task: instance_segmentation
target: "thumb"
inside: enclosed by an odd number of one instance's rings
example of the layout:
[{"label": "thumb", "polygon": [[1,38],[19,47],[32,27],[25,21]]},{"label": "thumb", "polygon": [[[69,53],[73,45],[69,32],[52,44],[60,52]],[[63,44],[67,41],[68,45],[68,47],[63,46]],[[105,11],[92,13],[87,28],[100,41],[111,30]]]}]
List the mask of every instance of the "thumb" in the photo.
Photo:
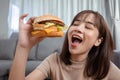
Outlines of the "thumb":
[{"label": "thumb", "polygon": [[28,13],[21,15],[20,18],[20,23],[23,23],[23,19],[28,16]]}]

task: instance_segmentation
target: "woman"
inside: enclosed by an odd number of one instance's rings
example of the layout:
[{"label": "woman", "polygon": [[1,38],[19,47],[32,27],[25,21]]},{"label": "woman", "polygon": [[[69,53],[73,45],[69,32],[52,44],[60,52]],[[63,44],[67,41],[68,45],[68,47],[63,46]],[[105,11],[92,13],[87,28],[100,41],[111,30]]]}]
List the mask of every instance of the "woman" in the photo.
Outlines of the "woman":
[{"label": "woman", "polygon": [[[114,47],[113,46],[113,42],[110,31],[103,17],[97,12],[95,12],[91,10],[86,10],[77,14],[73,20],[66,34],[66,35],[63,47],[62,52],[60,55],[57,53],[52,54],[48,57],[31,73],[26,77],[25,76],[25,71],[27,59],[31,48],[36,44],[45,38],[30,37],[32,36],[30,34],[32,30],[31,25],[34,19],[35,18],[30,18],[26,24],[23,23],[23,19],[28,15],[26,14],[22,15],[20,18],[20,28],[18,44],[16,50],[15,58],[11,69],[9,80],[43,80],[47,77],[49,77],[53,80],[119,80],[120,78],[120,71],[111,61],[111,55],[113,52]],[[22,62],[21,60],[22,57]],[[18,68],[20,67],[21,69]]]}]

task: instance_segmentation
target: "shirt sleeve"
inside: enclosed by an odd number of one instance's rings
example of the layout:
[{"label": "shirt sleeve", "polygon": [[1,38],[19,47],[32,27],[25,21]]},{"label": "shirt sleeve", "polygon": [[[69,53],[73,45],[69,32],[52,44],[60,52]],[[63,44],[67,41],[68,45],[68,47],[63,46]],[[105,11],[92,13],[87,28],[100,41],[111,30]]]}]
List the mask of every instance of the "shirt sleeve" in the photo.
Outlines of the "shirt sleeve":
[{"label": "shirt sleeve", "polygon": [[38,67],[35,69],[37,69],[42,72],[45,76],[46,78],[49,77],[50,77],[51,65],[51,64],[53,60],[51,60],[55,57],[55,53],[53,54],[52,54],[46,58],[46,59],[42,61]]},{"label": "shirt sleeve", "polygon": [[111,62],[110,71],[109,76],[109,80],[120,80],[120,70],[116,65]]}]

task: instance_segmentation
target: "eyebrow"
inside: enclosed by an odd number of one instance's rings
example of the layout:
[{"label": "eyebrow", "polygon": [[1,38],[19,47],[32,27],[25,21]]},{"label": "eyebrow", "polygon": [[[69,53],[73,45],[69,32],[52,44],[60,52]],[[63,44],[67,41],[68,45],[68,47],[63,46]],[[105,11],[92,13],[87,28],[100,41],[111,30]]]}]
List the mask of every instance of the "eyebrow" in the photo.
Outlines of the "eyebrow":
[{"label": "eyebrow", "polygon": [[93,25],[93,26],[97,26],[95,24],[89,21],[85,21],[85,22]]},{"label": "eyebrow", "polygon": [[78,19],[76,20],[74,21],[82,21]]},{"label": "eyebrow", "polygon": [[[85,21],[83,22],[88,23],[94,26],[96,26],[95,23],[89,21]],[[78,21],[78,22],[82,20],[78,19],[74,21]]]}]

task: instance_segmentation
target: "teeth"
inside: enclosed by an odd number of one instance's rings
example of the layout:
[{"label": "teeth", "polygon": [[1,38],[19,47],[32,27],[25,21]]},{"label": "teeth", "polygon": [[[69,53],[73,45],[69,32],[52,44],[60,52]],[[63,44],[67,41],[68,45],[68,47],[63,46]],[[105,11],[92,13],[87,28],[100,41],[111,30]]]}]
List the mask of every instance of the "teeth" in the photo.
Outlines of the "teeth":
[{"label": "teeth", "polygon": [[78,36],[74,35],[73,36],[73,37],[78,38],[80,38]]},{"label": "teeth", "polygon": [[82,38],[76,35],[73,35],[73,38],[77,38],[81,40],[82,40]]},{"label": "teeth", "polygon": [[82,38],[76,35],[73,35],[72,38],[72,42],[76,42],[81,43],[82,42]]}]

